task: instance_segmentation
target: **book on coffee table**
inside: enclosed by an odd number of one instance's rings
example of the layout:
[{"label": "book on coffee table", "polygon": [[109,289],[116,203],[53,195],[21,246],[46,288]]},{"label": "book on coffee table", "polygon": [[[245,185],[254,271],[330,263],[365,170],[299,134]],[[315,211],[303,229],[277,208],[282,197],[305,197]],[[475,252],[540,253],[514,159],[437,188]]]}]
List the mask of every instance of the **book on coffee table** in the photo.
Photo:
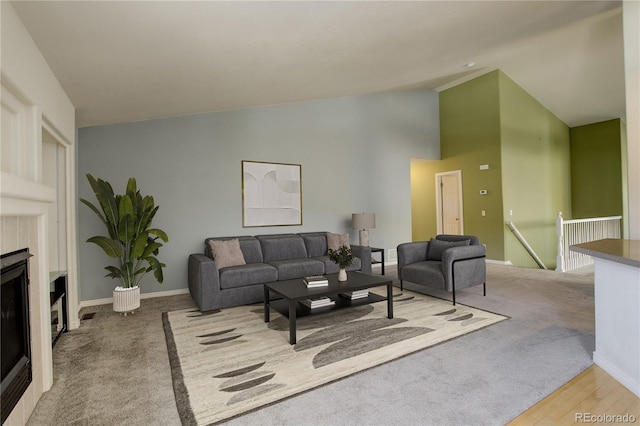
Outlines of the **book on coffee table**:
[{"label": "book on coffee table", "polygon": [[313,287],[328,286],[329,283],[328,278],[322,275],[317,275],[315,276],[308,276],[303,279],[303,280],[307,286],[308,287]]},{"label": "book on coffee table", "polygon": [[346,292],[340,293],[340,296],[351,300],[355,300],[364,298],[368,298],[370,292],[366,289],[363,290],[359,290],[351,292]]},{"label": "book on coffee table", "polygon": [[331,299],[328,297],[319,297],[321,298],[311,299],[306,299],[299,302],[311,309],[313,309],[321,307],[331,306],[335,305],[335,301]]}]

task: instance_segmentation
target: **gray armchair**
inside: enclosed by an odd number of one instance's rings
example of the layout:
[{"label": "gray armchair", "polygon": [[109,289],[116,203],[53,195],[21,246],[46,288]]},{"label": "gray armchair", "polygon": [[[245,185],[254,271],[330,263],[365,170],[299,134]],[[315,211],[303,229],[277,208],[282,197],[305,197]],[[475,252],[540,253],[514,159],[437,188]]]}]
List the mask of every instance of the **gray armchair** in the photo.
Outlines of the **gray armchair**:
[{"label": "gray armchair", "polygon": [[409,282],[447,291],[452,293],[453,305],[456,305],[455,291],[460,289],[483,284],[483,293],[486,297],[486,276],[485,247],[480,244],[477,237],[466,235],[439,235],[434,239],[427,241],[404,243],[397,246],[398,265],[398,273],[401,289],[403,289],[403,281]]}]

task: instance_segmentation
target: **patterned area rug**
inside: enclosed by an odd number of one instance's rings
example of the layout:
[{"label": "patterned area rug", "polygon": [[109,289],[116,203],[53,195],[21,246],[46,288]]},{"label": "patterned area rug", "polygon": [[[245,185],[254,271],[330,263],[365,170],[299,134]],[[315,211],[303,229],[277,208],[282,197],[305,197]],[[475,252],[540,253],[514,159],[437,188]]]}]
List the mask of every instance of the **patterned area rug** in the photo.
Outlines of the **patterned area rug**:
[{"label": "patterned area rug", "polygon": [[[177,405],[183,425],[204,425],[218,422],[305,391],[505,320],[507,317],[439,299],[405,291],[394,295],[394,319],[386,318],[386,301],[297,319],[297,345],[289,345],[288,320],[272,310],[270,323],[265,324],[262,305],[240,306],[205,315],[193,309],[163,313],[163,320],[169,353]],[[373,291],[384,295],[384,286]]]}]

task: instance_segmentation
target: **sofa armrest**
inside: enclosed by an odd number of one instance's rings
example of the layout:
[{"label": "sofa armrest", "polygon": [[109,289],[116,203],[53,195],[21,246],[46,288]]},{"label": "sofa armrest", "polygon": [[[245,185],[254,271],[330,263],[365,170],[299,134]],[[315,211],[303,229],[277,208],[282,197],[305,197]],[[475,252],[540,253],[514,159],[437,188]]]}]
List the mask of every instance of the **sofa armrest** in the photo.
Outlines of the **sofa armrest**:
[{"label": "sofa armrest", "polygon": [[188,264],[188,283],[191,296],[196,303],[201,312],[219,309],[221,305],[220,294],[220,286],[218,269],[214,261],[210,258],[202,254],[190,254]]},{"label": "sofa armrest", "polygon": [[371,248],[367,246],[355,245],[350,245],[351,249],[354,256],[359,258],[361,261],[361,271],[367,273],[372,273],[372,267]]},{"label": "sofa armrest", "polygon": [[427,260],[428,241],[421,241],[419,242],[415,242],[403,243],[397,246],[397,258],[398,272],[405,266],[414,263]]},{"label": "sofa armrest", "polygon": [[453,287],[453,274],[455,274],[456,289],[469,287],[475,285],[486,283],[486,248],[482,245],[470,245],[449,248],[443,252],[442,261],[442,268],[446,290],[451,291]]}]

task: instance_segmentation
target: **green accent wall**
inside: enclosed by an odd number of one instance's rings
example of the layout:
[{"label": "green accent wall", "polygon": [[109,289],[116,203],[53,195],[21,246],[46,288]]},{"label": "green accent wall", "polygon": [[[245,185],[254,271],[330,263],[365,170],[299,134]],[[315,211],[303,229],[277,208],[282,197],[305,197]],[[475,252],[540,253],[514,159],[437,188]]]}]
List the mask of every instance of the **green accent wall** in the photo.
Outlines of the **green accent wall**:
[{"label": "green accent wall", "polygon": [[622,159],[623,152],[622,145],[622,124],[620,119],[616,119],[578,127],[571,128],[571,170],[573,218],[580,218],[623,215],[623,180]]},{"label": "green accent wall", "polygon": [[[434,162],[412,162],[412,191],[414,203],[432,202],[428,209],[418,206],[412,207],[412,213],[423,215],[427,210],[432,213],[413,221],[421,227],[413,227],[413,240],[429,238],[437,234],[435,203],[435,173],[462,169],[463,191],[464,233],[476,235],[487,247],[488,259],[510,261],[517,266],[537,266],[504,224],[511,219],[549,268],[555,267],[556,246],[555,233],[555,218],[559,210],[571,215],[570,158],[569,128],[501,71],[494,71],[477,78],[441,92],[440,101],[441,160]],[[489,165],[489,170],[480,170],[480,165]],[[482,189],[487,190],[487,195],[479,194]],[[414,176],[424,181],[417,183]]]},{"label": "green accent wall", "polygon": [[[492,259],[502,259],[504,251],[502,233],[502,210],[503,198],[501,188],[502,174],[501,170],[499,81],[497,72],[493,72],[440,93],[441,160],[436,172],[462,170],[464,234],[478,235],[481,242],[487,245],[487,256]],[[479,170],[482,164],[489,164],[489,170]],[[435,175],[432,181],[435,201]],[[436,234],[436,222],[434,222],[432,236]],[[487,190],[487,195],[479,195],[482,189]],[[482,216],[482,209],[487,214]]]},{"label": "green accent wall", "polygon": [[[438,162],[421,159],[411,159],[410,171],[411,187],[411,217],[412,241],[417,241],[426,240],[433,236],[432,229],[432,223],[435,223],[434,195],[433,184],[434,173],[432,171]],[[432,183],[431,187],[431,191],[426,190],[430,182]]]},{"label": "green accent wall", "polygon": [[[569,127],[560,120],[501,71],[499,75],[500,85],[502,173],[502,186],[504,205],[503,215],[506,221],[513,221],[523,236],[548,268],[555,268],[556,264],[557,244],[555,232],[555,220],[560,210],[567,219],[571,217],[570,135]],[[508,228],[504,227],[505,259],[519,266],[538,267],[535,262]]]}]

